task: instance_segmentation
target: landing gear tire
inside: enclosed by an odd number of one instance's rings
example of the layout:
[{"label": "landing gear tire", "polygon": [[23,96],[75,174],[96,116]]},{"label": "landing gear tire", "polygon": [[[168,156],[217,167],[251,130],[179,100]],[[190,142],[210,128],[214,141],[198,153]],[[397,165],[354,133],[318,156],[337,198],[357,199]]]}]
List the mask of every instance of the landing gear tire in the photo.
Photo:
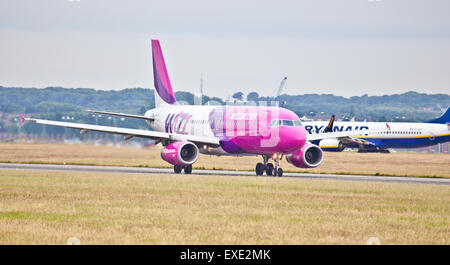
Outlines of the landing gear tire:
[{"label": "landing gear tire", "polygon": [[182,166],[178,165],[174,165],[174,173],[178,174],[181,173],[182,170]]},{"label": "landing gear tire", "polygon": [[368,152],[364,149],[360,148],[358,149],[358,153],[366,153]]},{"label": "landing gear tire", "polygon": [[264,171],[265,171],[265,167],[264,164],[260,163],[257,163],[255,171],[256,171],[256,175],[259,176],[263,175]]},{"label": "landing gear tire", "polygon": [[189,166],[185,166],[184,169],[185,174],[191,174],[192,172],[192,165],[187,165]]},{"label": "landing gear tire", "polygon": [[266,166],[266,172],[267,176],[272,176],[274,171],[273,172],[274,168],[274,165],[272,163],[268,163]]},{"label": "landing gear tire", "polygon": [[277,176],[280,177],[284,176],[283,175],[283,169],[282,168],[278,168]]}]

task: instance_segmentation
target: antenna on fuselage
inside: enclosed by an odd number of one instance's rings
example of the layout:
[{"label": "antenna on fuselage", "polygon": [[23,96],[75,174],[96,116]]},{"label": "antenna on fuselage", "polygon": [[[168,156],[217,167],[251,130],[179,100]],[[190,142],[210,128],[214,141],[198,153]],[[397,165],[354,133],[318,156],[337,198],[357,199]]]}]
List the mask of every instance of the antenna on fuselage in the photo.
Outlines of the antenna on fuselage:
[{"label": "antenna on fuselage", "polygon": [[200,79],[200,95],[199,93],[200,101],[200,105],[203,105],[203,98],[204,94],[203,89],[203,75],[201,72]]},{"label": "antenna on fuselage", "polygon": [[201,72],[200,83],[200,93],[202,97],[203,95],[203,75]]}]

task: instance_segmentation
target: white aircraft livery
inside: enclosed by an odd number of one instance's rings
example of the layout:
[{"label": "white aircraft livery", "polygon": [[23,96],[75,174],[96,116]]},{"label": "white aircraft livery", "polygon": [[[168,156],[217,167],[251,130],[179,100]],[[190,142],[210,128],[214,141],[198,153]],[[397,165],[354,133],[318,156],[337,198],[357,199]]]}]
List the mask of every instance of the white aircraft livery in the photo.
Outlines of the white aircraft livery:
[{"label": "white aircraft livery", "polygon": [[381,152],[388,152],[388,148],[416,148],[430,146],[450,141],[450,107],[441,117],[423,123],[385,122],[334,122],[334,116],[329,122],[323,121],[315,121],[303,122],[304,127],[309,135],[327,132],[368,131],[365,135],[334,138],[329,138],[311,142],[318,145],[325,151],[343,151],[346,147],[353,148],[358,148],[360,152],[376,151]]}]

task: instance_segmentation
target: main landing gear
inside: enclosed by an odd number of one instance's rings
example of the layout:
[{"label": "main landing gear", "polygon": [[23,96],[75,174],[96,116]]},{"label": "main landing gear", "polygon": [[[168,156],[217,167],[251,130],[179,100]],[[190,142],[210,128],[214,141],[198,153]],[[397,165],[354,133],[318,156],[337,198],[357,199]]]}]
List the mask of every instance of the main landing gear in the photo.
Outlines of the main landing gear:
[{"label": "main landing gear", "polygon": [[281,177],[283,174],[283,169],[279,167],[279,162],[282,158],[283,154],[276,154],[271,158],[274,160],[275,166],[271,163],[267,163],[270,157],[267,155],[263,155],[263,163],[257,163],[255,171],[256,171],[256,175],[259,176],[263,175],[265,171],[267,176],[277,176]]},{"label": "main landing gear", "polygon": [[191,174],[192,172],[192,165],[183,166],[179,165],[174,165],[174,172],[177,174],[181,173],[182,170],[184,170],[184,173],[187,174]]}]

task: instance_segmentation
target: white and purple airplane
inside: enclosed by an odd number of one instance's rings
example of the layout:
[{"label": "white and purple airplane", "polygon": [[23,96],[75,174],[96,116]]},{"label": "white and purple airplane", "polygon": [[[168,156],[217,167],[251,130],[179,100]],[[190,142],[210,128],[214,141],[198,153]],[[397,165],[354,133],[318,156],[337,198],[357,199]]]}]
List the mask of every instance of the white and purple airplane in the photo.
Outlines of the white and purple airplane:
[{"label": "white and purple airplane", "polygon": [[[26,118],[40,124],[59,126],[70,128],[79,129],[81,134],[94,131],[124,135],[125,140],[135,137],[141,137],[153,139],[164,147],[161,151],[162,159],[173,165],[175,173],[180,173],[183,169],[186,174],[192,173],[192,166],[198,159],[199,153],[215,155],[230,155],[234,156],[251,155],[262,156],[263,162],[256,165],[256,175],[269,175],[282,176],[284,171],[280,167],[280,160],[285,156],[287,161],[297,167],[304,168],[313,168],[318,166],[322,163],[323,155],[321,148],[310,142],[325,139],[339,139],[347,137],[365,135],[370,131],[351,131],[308,134],[297,115],[292,111],[276,106],[264,106],[264,102],[258,106],[222,106],[182,105],[177,102],[172,89],[159,41],[152,39],[153,71],[155,89],[159,97],[155,94],[155,109],[148,110],[143,116],[129,114],[88,110],[89,112],[145,120],[153,131],[145,130],[56,121]],[[268,161],[273,159],[274,165]]]}]

